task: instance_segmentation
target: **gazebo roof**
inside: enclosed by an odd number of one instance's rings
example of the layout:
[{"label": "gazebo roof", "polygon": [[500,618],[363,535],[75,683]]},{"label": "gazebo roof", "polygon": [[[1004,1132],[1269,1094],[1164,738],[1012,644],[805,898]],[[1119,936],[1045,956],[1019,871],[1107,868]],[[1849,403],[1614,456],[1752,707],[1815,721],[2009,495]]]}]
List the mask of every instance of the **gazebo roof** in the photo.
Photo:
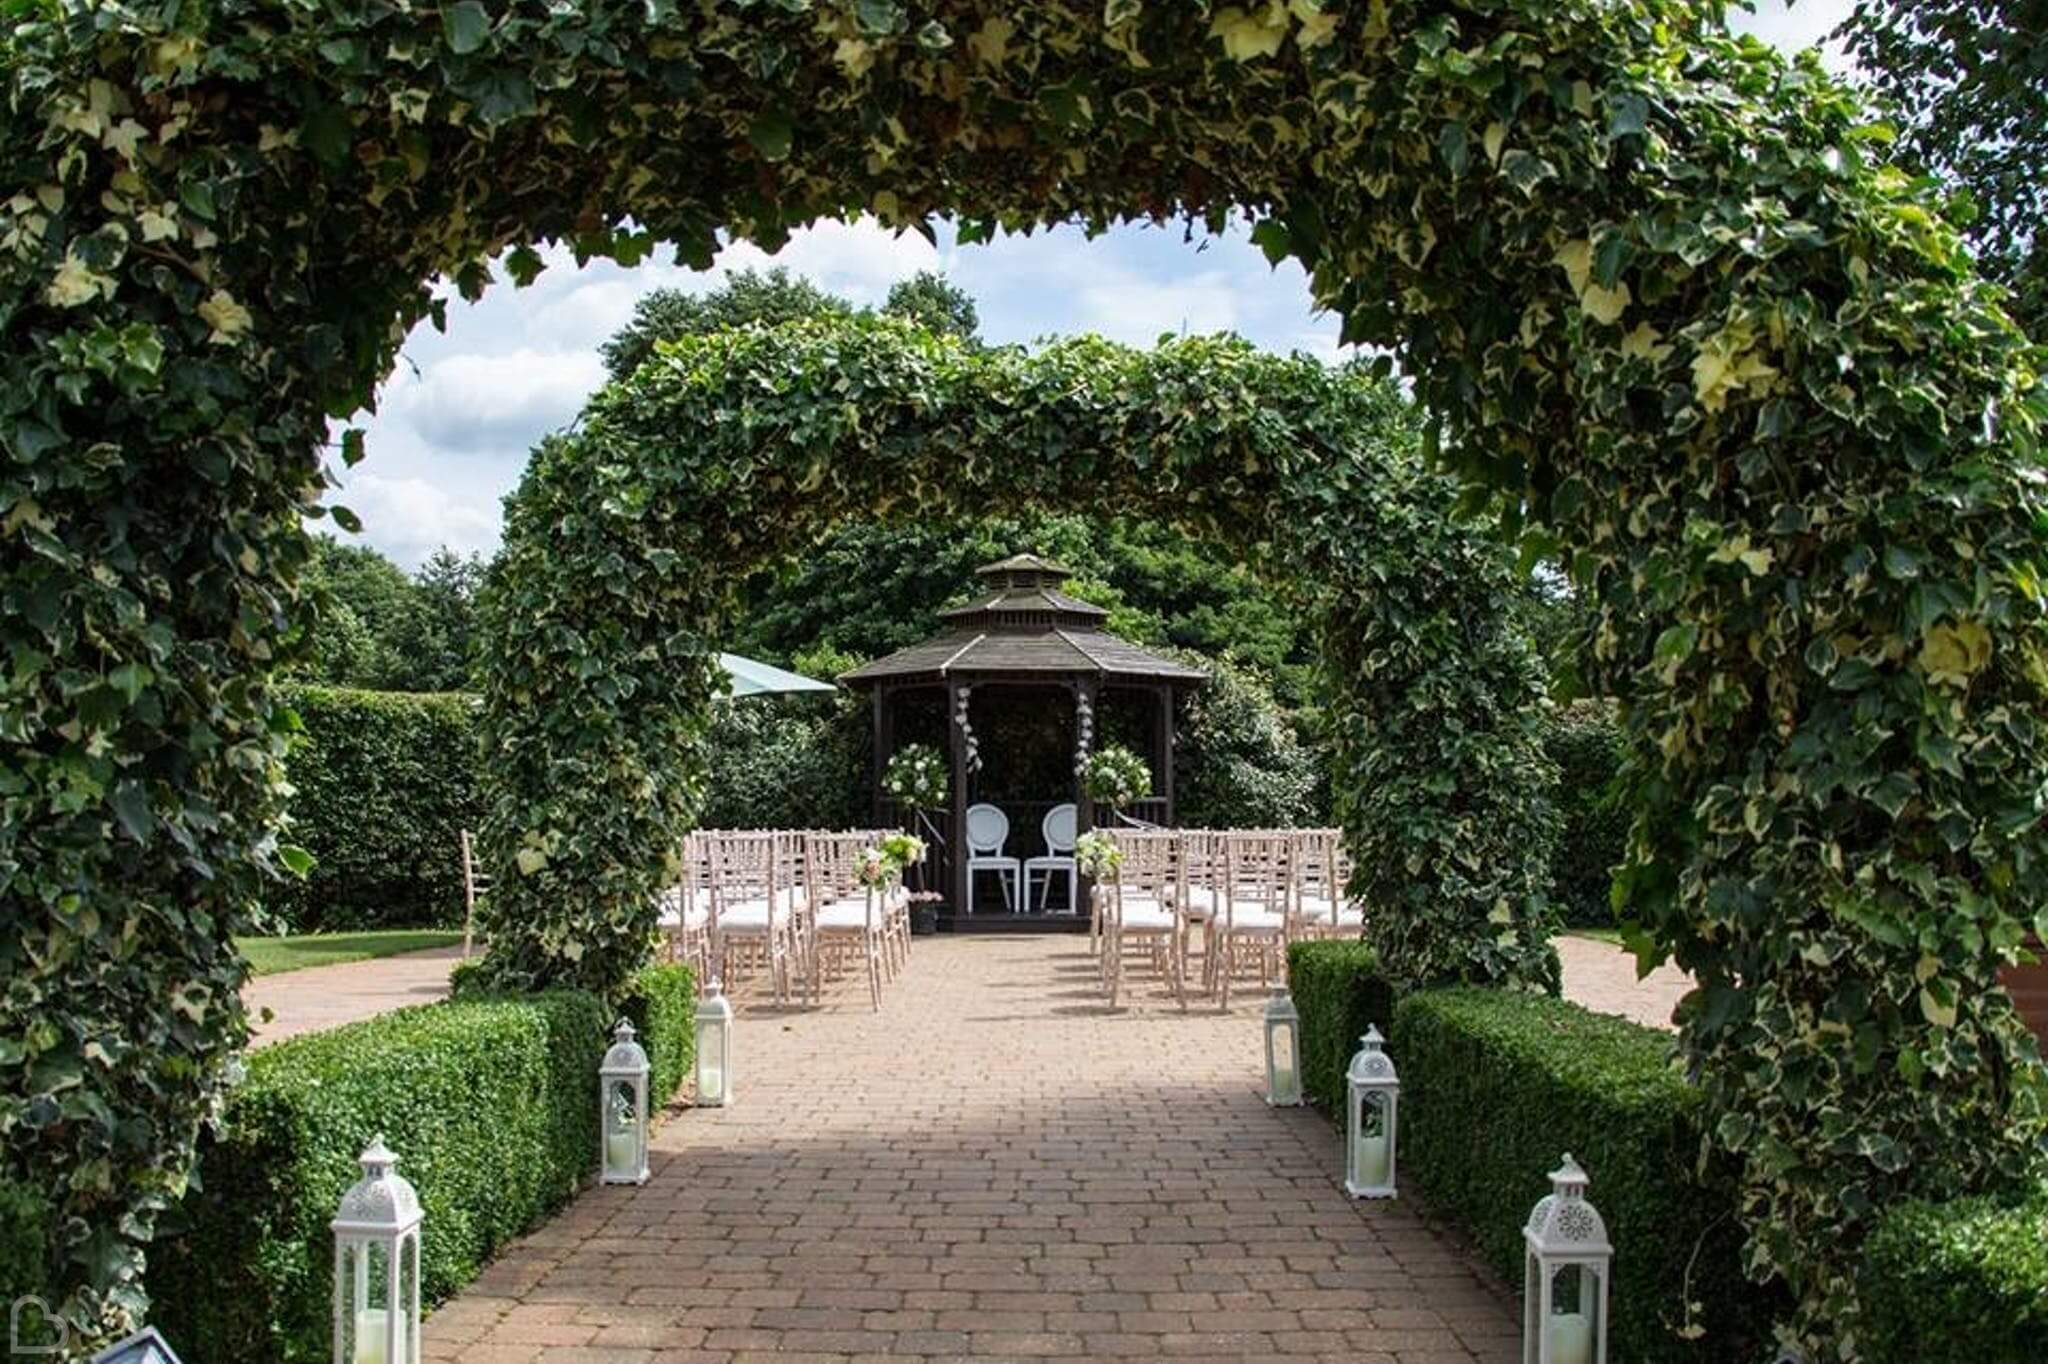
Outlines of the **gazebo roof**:
[{"label": "gazebo roof", "polygon": [[985,594],[968,604],[939,613],[948,626],[941,634],[845,673],[839,680],[853,687],[895,678],[945,679],[961,674],[994,681],[1006,676],[1025,681],[1073,677],[1119,678],[1196,684],[1207,679],[1207,672],[1153,653],[1102,629],[1108,612],[1059,590],[1073,570],[1037,555],[1020,554],[981,567],[976,573],[987,585]]}]

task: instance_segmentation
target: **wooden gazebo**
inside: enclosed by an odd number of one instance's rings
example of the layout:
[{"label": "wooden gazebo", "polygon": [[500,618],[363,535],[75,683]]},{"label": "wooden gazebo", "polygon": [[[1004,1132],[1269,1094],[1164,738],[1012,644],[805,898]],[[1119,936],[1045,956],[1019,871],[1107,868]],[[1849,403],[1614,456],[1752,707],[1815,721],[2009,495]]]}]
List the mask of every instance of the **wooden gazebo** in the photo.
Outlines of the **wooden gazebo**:
[{"label": "wooden gazebo", "polygon": [[[874,788],[877,823],[899,823],[909,812],[896,810],[881,789],[880,774],[901,742],[943,744],[951,761],[951,809],[945,816],[943,859],[934,868],[953,908],[968,904],[966,859],[958,856],[967,808],[980,801],[996,805],[1010,818],[1013,854],[1026,857],[1042,850],[1040,819],[1058,802],[1075,802],[1081,831],[1092,827],[1095,814],[1079,787],[1076,757],[1080,742],[1123,742],[1146,756],[1152,771],[1154,796],[1120,813],[1164,826],[1174,823],[1174,718],[1177,692],[1201,685],[1208,674],[1106,632],[1107,611],[1061,591],[1072,570],[1034,554],[1019,554],[979,568],[983,594],[967,605],[945,610],[940,634],[844,674],[844,685],[870,690],[874,719]],[[990,739],[1022,735],[1033,754],[1017,754]],[[992,761],[1000,772],[1019,774],[1007,783],[991,772]]]}]

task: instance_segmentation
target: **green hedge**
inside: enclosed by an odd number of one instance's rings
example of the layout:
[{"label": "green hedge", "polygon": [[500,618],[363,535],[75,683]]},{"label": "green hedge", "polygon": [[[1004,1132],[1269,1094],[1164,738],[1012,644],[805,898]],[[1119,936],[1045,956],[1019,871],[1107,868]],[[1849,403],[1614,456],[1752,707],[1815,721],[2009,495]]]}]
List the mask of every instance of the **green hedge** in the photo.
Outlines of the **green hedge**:
[{"label": "green hedge", "polygon": [[1611,869],[1623,859],[1630,816],[1616,781],[1625,745],[1613,702],[1582,699],[1554,712],[1545,736],[1545,749],[1560,771],[1557,800],[1564,827],[1553,857],[1551,898],[1569,927],[1610,927],[1616,919],[1610,902]]},{"label": "green hedge", "polygon": [[658,1109],[672,1100],[694,1068],[695,1052],[694,1024],[697,1000],[694,974],[686,967],[675,965],[655,965],[644,968],[631,980],[621,1007],[636,1029],[650,1060],[649,1108]]},{"label": "green hedge", "polygon": [[1885,1214],[1864,1248],[1859,1297],[1870,1315],[1863,1357],[1871,1364],[1919,1364],[1950,1360],[1972,1364],[2039,1364],[2048,1358],[2048,1186],[2018,1207],[1979,1197],[1944,1204],[1910,1203]]},{"label": "green hedge", "polygon": [[[1611,1357],[1629,1361],[1739,1361],[1767,1347],[1772,1319],[1789,1304],[1779,1291],[1748,1284],[1741,1271],[1735,1172],[1718,1164],[1699,1173],[1704,1097],[1674,1069],[1669,1035],[1541,995],[1493,990],[1456,989],[1411,993],[1397,1003],[1389,1046],[1402,1078],[1400,1169],[1419,1186],[1429,1206],[1465,1225],[1488,1260],[1514,1286],[1524,1278],[1523,1219],[1548,1188],[1546,1175],[1569,1150],[1593,1177],[1589,1196],[1605,1217],[1616,1251],[1612,1290]],[[1690,1303],[1699,1304],[1690,1320],[1702,1331],[1695,1340],[1681,1338]]]},{"label": "green hedge", "polygon": [[464,694],[416,694],[305,687],[287,693],[304,727],[286,759],[286,774],[295,791],[287,805],[293,823],[287,838],[315,855],[316,862],[306,881],[274,887],[265,903],[286,929],[299,932],[462,924],[463,904],[459,833],[481,821],[483,807],[474,698]]},{"label": "green hedge", "polygon": [[328,1225],[341,1193],[357,1176],[356,1156],[369,1138],[382,1133],[420,1194],[425,1216],[422,1262],[424,1299],[439,1302],[473,1279],[497,1247],[567,1200],[596,1161],[595,1070],[605,1045],[607,1010],[595,996],[568,991],[513,999],[473,999],[410,1008],[257,1052],[229,1101],[219,1132],[202,1143],[197,1182],[151,1251],[148,1279],[156,1321],[187,1359],[324,1361],[329,1347],[332,1243]]},{"label": "green hedge", "polygon": [[1368,1024],[1387,1032],[1392,1024],[1395,995],[1392,985],[1381,975],[1374,951],[1363,941],[1294,942],[1288,950],[1289,989],[1301,1019],[1301,1069],[1305,1096],[1332,1113],[1343,1114],[1345,1100],[1346,1070]]}]

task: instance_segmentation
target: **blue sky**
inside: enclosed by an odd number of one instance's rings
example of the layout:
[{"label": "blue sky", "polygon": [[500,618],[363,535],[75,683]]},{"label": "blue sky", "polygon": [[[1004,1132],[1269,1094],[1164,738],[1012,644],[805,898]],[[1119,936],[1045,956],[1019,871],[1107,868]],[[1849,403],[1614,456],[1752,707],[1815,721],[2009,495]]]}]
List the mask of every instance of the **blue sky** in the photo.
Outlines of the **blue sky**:
[{"label": "blue sky", "polygon": [[[729,247],[709,273],[656,263],[631,270],[600,262],[578,270],[564,252],[550,252],[550,268],[525,291],[501,285],[475,305],[452,302],[445,334],[424,326],[413,333],[367,424],[367,457],[334,498],[363,518],[365,539],[410,569],[441,545],[488,554],[498,545],[501,499],[516,483],[535,440],[570,421],[604,377],[596,346],[630,317],[635,299],[656,287],[709,290],[730,270],[779,263],[858,303],[880,303],[892,283],[922,269],[941,269],[976,299],[986,340],[1023,343],[1048,334],[1092,331],[1130,344],[1147,345],[1163,332],[1232,330],[1265,347],[1336,357],[1336,322],[1311,312],[1303,273],[1291,263],[1274,270],[1241,234],[1187,243],[1180,228],[1127,227],[1090,240],[1073,228],[960,249],[943,231],[937,248],[914,234],[896,238],[868,223],[823,225],[800,234],[773,259],[745,243]],[[1817,42],[1839,22],[1852,0],[1760,0],[1757,11],[1735,25],[1789,49]]]}]

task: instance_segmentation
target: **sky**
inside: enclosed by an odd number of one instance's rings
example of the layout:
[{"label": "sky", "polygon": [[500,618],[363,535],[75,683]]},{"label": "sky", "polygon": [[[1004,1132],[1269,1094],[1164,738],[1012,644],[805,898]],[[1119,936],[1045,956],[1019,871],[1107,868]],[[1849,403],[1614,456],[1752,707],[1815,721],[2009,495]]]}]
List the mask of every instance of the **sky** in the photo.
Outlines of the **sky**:
[{"label": "sky", "polygon": [[[868,221],[824,224],[798,234],[774,258],[743,242],[727,247],[709,272],[656,262],[629,269],[601,261],[578,269],[566,251],[544,251],[550,267],[526,290],[500,284],[475,305],[452,299],[445,334],[424,323],[407,340],[398,366],[381,389],[377,412],[356,419],[366,428],[367,461],[340,476],[343,488],[330,499],[358,513],[366,541],[411,570],[441,546],[488,556],[498,547],[502,498],[516,486],[531,447],[543,434],[569,424],[605,376],[596,347],[630,318],[636,299],[658,287],[710,290],[730,271],[781,265],[858,304],[881,304],[891,284],[921,270],[941,270],[976,299],[985,341],[1027,343],[1046,335],[1091,332],[1134,345],[1149,345],[1163,333],[1235,331],[1261,347],[1338,358],[1337,320],[1312,312],[1304,273],[1292,261],[1273,269],[1242,232],[1187,242],[1180,227],[1126,226],[1091,240],[1074,227],[961,248],[942,227],[937,247],[915,234],[895,236]],[[1853,0],[1758,0],[1756,11],[1734,24],[1790,51],[1819,41],[1840,22]]]}]

